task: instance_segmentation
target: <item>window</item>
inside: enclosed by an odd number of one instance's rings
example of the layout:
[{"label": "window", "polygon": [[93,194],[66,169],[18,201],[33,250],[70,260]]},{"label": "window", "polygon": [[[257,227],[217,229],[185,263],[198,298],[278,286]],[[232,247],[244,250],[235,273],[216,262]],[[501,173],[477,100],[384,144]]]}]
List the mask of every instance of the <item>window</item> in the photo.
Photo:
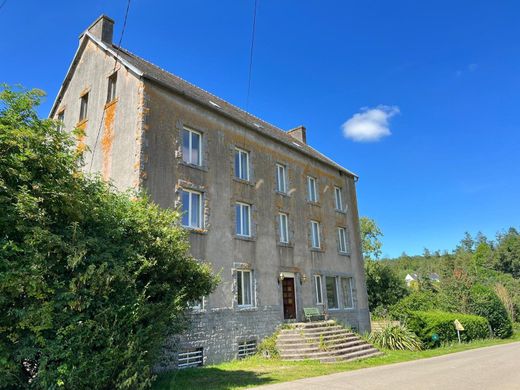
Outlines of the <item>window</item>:
[{"label": "window", "polygon": [[241,203],[236,203],[236,234],[240,236],[251,237],[251,206],[247,204]]},{"label": "window", "polygon": [[116,97],[116,91],[117,73],[113,73],[108,79],[107,99],[106,103],[112,102]]},{"label": "window", "polygon": [[200,311],[205,309],[205,297],[200,297],[202,298],[192,301],[188,302],[188,307],[192,310],[196,311]]},{"label": "window", "polygon": [[337,281],[336,277],[326,277],[326,286],[327,300],[327,304],[329,309],[339,309],[338,302],[337,285]]},{"label": "window", "polygon": [[196,348],[194,349],[188,349],[183,351],[179,353],[177,367],[182,368],[202,366],[203,364],[203,348]]},{"label": "window", "polygon": [[316,181],[316,179],[312,177],[308,176],[307,179],[308,199],[308,201],[313,202],[317,202],[318,200]]},{"label": "window", "polygon": [[183,140],[182,151],[183,161],[189,164],[198,165],[198,166],[202,165],[202,155],[201,134],[195,131],[185,128],[183,131]]},{"label": "window", "polygon": [[281,213],[279,213],[279,232],[280,236],[279,239],[281,243],[288,243],[289,241],[288,226],[288,218],[287,214]]},{"label": "window", "polygon": [[237,282],[237,300],[238,306],[253,306],[253,284],[252,271],[248,270],[239,270],[236,272]]},{"label": "window", "polygon": [[88,93],[85,93],[80,99],[80,113],[79,120],[80,122],[86,119],[87,118],[88,100]]},{"label": "window", "polygon": [[315,275],[314,278],[315,278],[316,298],[316,303],[319,304],[323,304],[322,289],[322,279],[321,275]]},{"label": "window", "polygon": [[315,221],[311,221],[310,225],[311,229],[311,247],[314,248],[319,248],[321,247],[320,236],[320,226],[319,222]]},{"label": "window", "polygon": [[62,131],[64,126],[64,118],[65,110],[60,111],[57,116],[58,126],[58,131]]},{"label": "window", "polygon": [[335,201],[335,206],[336,210],[342,211],[344,210],[343,205],[342,196],[342,192],[341,188],[337,187],[334,187]]},{"label": "window", "polygon": [[257,344],[256,340],[250,340],[248,341],[243,341],[238,343],[238,351],[237,358],[240,359],[250,356],[255,354],[257,349]]},{"label": "window", "polygon": [[353,308],[353,303],[352,282],[352,277],[344,278],[345,277],[341,278],[341,286],[343,297],[343,303],[345,308]]},{"label": "window", "polygon": [[243,150],[236,148],[235,151],[235,175],[238,179],[249,181],[249,153]]},{"label": "window", "polygon": [[349,245],[347,232],[345,228],[340,227],[337,229],[338,233],[338,248],[339,252],[345,254],[349,254],[350,250]]},{"label": "window", "polygon": [[182,223],[185,227],[194,228],[203,228],[202,207],[202,194],[198,192],[187,190],[183,190],[182,193]]},{"label": "window", "polygon": [[281,193],[285,193],[287,192],[286,179],[286,168],[285,166],[280,164],[276,164],[276,190]]}]

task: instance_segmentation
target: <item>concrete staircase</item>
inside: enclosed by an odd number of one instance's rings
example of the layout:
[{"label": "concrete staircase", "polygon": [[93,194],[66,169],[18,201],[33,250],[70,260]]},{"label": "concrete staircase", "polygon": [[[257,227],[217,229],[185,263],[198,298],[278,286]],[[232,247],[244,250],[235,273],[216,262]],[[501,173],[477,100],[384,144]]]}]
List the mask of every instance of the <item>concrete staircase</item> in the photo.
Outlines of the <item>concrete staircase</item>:
[{"label": "concrete staircase", "polygon": [[312,359],[327,363],[356,360],[381,355],[381,352],[355,334],[333,321],[325,321],[293,324],[287,329],[282,329],[277,339],[277,348],[282,359],[287,360],[303,360]]}]

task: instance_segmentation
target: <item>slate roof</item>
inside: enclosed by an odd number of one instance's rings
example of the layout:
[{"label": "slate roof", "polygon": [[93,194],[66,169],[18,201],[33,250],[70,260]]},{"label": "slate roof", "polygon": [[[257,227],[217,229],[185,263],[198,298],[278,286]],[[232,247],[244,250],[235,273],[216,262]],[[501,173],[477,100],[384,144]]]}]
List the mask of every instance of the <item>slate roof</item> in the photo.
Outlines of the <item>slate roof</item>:
[{"label": "slate roof", "polygon": [[293,149],[298,150],[353,177],[358,178],[356,175],[319,152],[307,144],[300,142],[283,130],[237,107],[214,95],[159,67],[147,61],[123,48],[113,45],[112,48],[120,58],[129,63],[142,72],[142,76],[191,99],[203,105],[212,110],[216,111],[248,126],[252,129],[279,141]]}]

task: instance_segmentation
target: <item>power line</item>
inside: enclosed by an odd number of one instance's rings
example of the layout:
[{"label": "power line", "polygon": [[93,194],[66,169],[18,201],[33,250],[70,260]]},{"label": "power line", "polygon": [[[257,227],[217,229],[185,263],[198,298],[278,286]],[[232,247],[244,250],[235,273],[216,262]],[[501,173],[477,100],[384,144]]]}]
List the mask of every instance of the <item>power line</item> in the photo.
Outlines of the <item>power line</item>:
[{"label": "power line", "polygon": [[252,33],[250,51],[249,62],[248,83],[246,103],[246,110],[248,110],[250,94],[251,85],[252,71],[253,58],[254,46],[256,27],[257,5],[258,0],[254,0],[254,11],[253,16]]},{"label": "power line", "polygon": [[[130,6],[131,0],[128,0],[126,9],[124,19],[123,25],[119,41],[118,42],[115,60],[113,69],[112,74],[116,72],[116,68],[119,60],[119,50],[120,50],[126,28],[128,15]],[[94,157],[102,127],[105,113],[103,109],[101,118],[100,123],[96,136],[95,142],[92,150],[90,163],[89,166],[89,173],[91,173],[93,162]]]}]

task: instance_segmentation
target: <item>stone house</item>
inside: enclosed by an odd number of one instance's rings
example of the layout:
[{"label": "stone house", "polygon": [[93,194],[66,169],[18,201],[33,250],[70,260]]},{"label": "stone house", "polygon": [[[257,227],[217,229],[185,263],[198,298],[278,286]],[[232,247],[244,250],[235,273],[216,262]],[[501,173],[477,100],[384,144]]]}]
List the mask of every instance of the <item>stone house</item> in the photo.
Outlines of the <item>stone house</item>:
[{"label": "stone house", "polygon": [[211,263],[222,280],[216,291],[191,306],[192,329],[166,347],[173,349],[160,364],[162,368],[212,363],[247,355],[255,350],[255,345],[285,321],[303,321],[303,308],[317,307],[331,317],[362,332],[370,330],[370,323],[361,247],[355,184],[358,177],[307,145],[305,127],[284,131],[264,121],[113,44],[113,20],[102,15],[79,37],[79,45],[50,113],[51,118],[61,119],[64,129],[82,128],[85,134],[78,138],[78,148],[84,149],[85,170],[99,173],[120,188],[146,191],[152,200],[163,207],[183,209],[182,224],[189,230],[192,255],[198,260]]}]

